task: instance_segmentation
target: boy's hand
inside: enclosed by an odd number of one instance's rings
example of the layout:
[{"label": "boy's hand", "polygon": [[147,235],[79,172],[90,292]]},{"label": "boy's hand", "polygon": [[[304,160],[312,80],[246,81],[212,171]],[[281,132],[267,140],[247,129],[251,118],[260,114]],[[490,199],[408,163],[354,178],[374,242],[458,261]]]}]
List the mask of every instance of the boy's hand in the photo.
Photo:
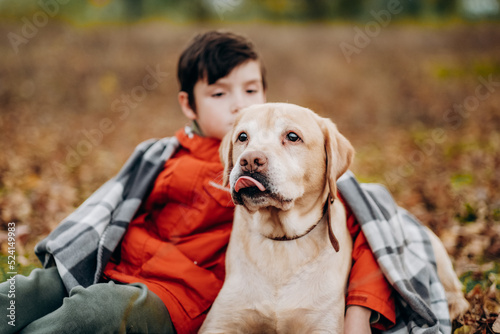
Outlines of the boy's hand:
[{"label": "boy's hand", "polygon": [[370,334],[371,332],[370,322],[371,310],[367,308],[361,306],[357,306],[353,305],[348,307],[346,311],[344,326],[344,334]]}]

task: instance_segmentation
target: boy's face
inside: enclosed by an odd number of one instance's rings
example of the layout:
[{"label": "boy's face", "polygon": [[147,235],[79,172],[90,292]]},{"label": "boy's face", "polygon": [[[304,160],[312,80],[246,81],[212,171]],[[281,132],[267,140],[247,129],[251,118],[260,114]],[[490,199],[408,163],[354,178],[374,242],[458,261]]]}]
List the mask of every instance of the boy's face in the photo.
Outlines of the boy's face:
[{"label": "boy's face", "polygon": [[192,120],[196,120],[204,136],[222,139],[226,133],[230,131],[238,111],[245,107],[266,102],[265,94],[262,83],[260,63],[258,61],[250,60],[236,67],[226,76],[209,85],[206,79],[198,81],[195,85],[193,90],[196,107],[196,112],[189,107],[187,92],[179,92],[179,101],[185,115]]}]

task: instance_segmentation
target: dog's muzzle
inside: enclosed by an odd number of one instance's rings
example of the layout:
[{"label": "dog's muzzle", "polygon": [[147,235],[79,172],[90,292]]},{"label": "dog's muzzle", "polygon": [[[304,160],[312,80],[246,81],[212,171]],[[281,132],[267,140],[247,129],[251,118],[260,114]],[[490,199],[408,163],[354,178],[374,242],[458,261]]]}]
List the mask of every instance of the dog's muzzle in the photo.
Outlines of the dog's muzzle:
[{"label": "dog's muzzle", "polygon": [[232,197],[235,204],[243,204],[243,197],[251,200],[253,199],[257,199],[257,197],[267,196],[271,195],[268,189],[268,181],[262,174],[258,173],[254,173],[244,172],[238,178],[233,186]]}]

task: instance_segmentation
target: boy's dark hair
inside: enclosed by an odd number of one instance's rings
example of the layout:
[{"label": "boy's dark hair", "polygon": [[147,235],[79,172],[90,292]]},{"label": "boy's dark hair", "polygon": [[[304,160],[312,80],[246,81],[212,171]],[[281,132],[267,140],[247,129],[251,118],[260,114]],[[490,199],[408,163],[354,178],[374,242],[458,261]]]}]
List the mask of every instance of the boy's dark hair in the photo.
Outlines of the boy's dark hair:
[{"label": "boy's dark hair", "polygon": [[[241,36],[229,32],[211,31],[196,36],[180,56],[178,64],[177,73],[180,86],[180,90],[187,93],[190,106],[196,112],[196,108],[193,90],[197,81],[206,78],[209,85],[226,76],[236,67],[249,60],[259,60],[259,56],[255,50],[253,44],[247,39]],[[263,88],[266,89],[265,70],[261,61],[261,72]]]}]

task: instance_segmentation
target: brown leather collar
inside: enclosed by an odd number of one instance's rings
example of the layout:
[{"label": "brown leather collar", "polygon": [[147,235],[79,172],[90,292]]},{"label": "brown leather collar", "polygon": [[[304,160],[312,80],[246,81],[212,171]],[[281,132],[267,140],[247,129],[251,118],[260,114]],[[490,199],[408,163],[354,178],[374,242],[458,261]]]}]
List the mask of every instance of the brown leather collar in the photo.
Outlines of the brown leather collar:
[{"label": "brown leather collar", "polygon": [[289,241],[296,240],[305,236],[315,229],[315,227],[319,225],[322,220],[327,216],[327,221],[330,243],[331,241],[332,245],[337,252],[339,251],[339,244],[332,230],[331,225],[329,214],[329,210],[330,206],[335,201],[328,199],[323,207],[323,215],[319,221],[308,229],[307,231],[300,235],[296,235],[291,237],[285,235],[278,237],[274,237],[264,236],[267,238],[276,241]]}]

